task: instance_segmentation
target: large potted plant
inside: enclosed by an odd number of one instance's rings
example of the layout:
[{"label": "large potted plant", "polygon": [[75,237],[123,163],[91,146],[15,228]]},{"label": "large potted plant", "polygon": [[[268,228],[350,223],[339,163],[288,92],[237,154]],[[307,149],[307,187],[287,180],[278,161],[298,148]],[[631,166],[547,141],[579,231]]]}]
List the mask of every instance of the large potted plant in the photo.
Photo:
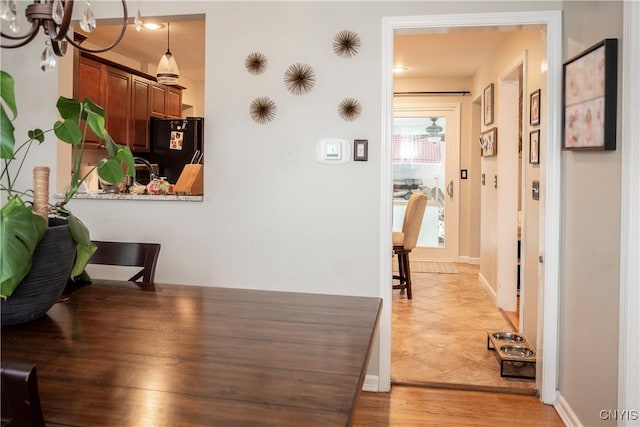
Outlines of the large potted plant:
[{"label": "large potted plant", "polygon": [[[92,244],[87,227],[69,211],[67,205],[93,170],[81,175],[85,147],[86,134],[89,128],[104,142],[106,156],[94,167],[103,181],[110,183],[120,183],[126,175],[134,176],[134,158],[129,148],[115,143],[105,129],[105,114],[103,109],[88,99],[80,101],[63,97],[58,98],[56,106],[61,118],[48,131],[37,128],[29,131],[26,141],[16,144],[13,122],[18,114],[16,103],[13,78],[6,72],[0,71],[0,93],[2,101],[0,115],[0,157],[2,164],[0,175],[0,188],[4,202],[0,210],[0,291],[1,317],[3,325],[25,322],[43,315],[58,299],[69,279],[88,278],[84,270],[96,247]],[[32,189],[16,189],[17,178],[34,143],[41,144],[51,131],[58,139],[71,145],[72,157],[71,181],[62,199],[53,204],[48,204],[44,216],[34,212],[34,193]]]}]

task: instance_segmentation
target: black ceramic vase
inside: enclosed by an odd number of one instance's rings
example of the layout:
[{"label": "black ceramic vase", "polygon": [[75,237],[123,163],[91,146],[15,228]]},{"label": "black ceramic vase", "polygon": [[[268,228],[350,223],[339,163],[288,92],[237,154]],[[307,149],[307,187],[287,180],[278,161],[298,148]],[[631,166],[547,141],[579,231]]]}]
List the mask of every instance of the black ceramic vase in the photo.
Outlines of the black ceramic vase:
[{"label": "black ceramic vase", "polygon": [[40,317],[46,313],[59,299],[68,281],[75,258],[75,243],[72,239],[67,220],[50,218],[48,229],[36,248],[33,257],[32,267],[29,273],[18,286],[11,296],[1,302],[1,322],[2,326],[25,323]]}]

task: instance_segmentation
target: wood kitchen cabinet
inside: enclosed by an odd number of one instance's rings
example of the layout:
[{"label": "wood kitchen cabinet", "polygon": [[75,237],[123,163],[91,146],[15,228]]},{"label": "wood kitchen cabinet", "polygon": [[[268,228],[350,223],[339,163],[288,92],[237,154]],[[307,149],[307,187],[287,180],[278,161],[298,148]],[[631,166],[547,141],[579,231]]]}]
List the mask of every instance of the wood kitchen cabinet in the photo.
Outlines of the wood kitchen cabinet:
[{"label": "wood kitchen cabinet", "polygon": [[[106,113],[105,120],[107,129],[112,138],[121,145],[127,145],[135,152],[148,152],[150,148],[149,121],[151,117],[162,118],[174,118],[178,119],[182,117],[182,88],[178,86],[167,86],[157,83],[154,78],[143,73],[95,56],[81,54],[78,63],[78,76],[75,87],[75,98],[82,100],[87,97],[100,106],[104,107]],[[98,148],[102,143],[90,129],[87,133],[87,148]]]},{"label": "wood kitchen cabinet", "polygon": [[153,82],[151,90],[151,116],[158,118],[173,118],[178,119],[182,118],[182,90],[178,88],[163,85]]},{"label": "wood kitchen cabinet", "polygon": [[106,67],[106,84],[104,108],[106,113],[105,120],[108,132],[115,142],[122,145],[130,145],[130,138],[129,138],[131,115],[131,86],[132,78],[131,74],[109,66]]},{"label": "wood kitchen cabinet", "polygon": [[167,118],[178,119],[182,118],[182,90],[174,87],[167,87]]},{"label": "wood kitchen cabinet", "polygon": [[[90,98],[94,103],[100,106],[105,106],[104,100],[106,85],[106,65],[100,62],[87,58],[81,57],[79,64],[79,77],[77,82],[75,98],[81,101],[86,98]],[[86,136],[86,147],[94,148],[98,148],[100,142],[96,134],[89,129]],[[84,123],[83,121],[80,128],[84,129]]]},{"label": "wood kitchen cabinet", "polygon": [[133,76],[132,85],[130,132],[130,146],[132,151],[141,152],[150,152],[149,126],[149,120],[151,113],[151,107],[150,107],[152,83],[147,79],[137,76]]}]

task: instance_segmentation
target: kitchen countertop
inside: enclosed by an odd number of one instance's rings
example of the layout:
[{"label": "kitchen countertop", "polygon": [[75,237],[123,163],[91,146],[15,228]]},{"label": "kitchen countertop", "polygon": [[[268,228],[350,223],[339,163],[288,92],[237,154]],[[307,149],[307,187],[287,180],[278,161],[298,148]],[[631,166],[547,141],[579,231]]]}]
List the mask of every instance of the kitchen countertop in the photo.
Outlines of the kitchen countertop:
[{"label": "kitchen countertop", "polygon": [[[72,197],[75,199],[85,199],[108,200],[128,200],[173,201],[202,202],[205,197],[201,195],[197,196],[181,195],[177,195],[173,194],[169,195],[150,195],[146,194],[142,195],[138,195],[126,193],[77,193]],[[64,199],[64,194],[60,193],[56,193],[55,199]]]}]

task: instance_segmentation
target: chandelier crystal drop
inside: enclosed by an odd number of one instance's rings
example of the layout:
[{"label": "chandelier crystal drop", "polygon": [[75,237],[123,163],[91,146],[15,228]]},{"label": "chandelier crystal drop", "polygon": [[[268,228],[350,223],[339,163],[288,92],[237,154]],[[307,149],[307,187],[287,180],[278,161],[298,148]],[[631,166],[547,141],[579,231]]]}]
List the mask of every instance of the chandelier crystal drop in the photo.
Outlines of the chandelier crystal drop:
[{"label": "chandelier crystal drop", "polygon": [[20,27],[18,18],[17,16],[12,18],[10,22],[10,28],[14,34],[16,34],[20,31]]},{"label": "chandelier crystal drop", "polygon": [[11,21],[16,18],[16,0],[0,0],[0,18],[6,21]]},{"label": "chandelier crystal drop", "polygon": [[52,8],[52,16],[53,20],[57,25],[61,25],[63,21],[64,12],[64,8],[62,2],[62,0],[54,0]]},{"label": "chandelier crystal drop", "polygon": [[140,12],[139,6],[137,12],[134,22],[135,28],[137,32],[140,32],[142,30],[143,26],[144,23],[143,23],[141,11]]},{"label": "chandelier crystal drop", "polygon": [[48,72],[53,71],[56,67],[57,63],[57,59],[49,40],[45,41],[46,46],[41,56],[40,66],[43,72]]},{"label": "chandelier crystal drop", "polygon": [[87,0],[85,7],[83,11],[81,19],[79,24],[83,31],[88,32],[93,32],[96,27],[96,21],[90,2]]}]

